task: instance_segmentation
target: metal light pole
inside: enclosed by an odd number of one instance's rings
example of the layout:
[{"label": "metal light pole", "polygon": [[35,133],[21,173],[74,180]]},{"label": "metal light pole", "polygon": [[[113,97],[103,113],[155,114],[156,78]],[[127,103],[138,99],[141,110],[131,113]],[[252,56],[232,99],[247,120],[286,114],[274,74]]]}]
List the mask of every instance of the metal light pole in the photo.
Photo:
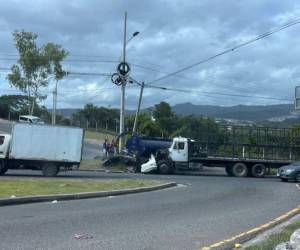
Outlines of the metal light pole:
[{"label": "metal light pole", "polygon": [[[123,151],[122,150],[124,140],[124,136],[122,136],[124,132],[125,114],[125,93],[126,77],[123,77],[122,80],[121,93],[121,97],[120,116],[120,134],[121,136],[119,142],[119,152]],[[124,26],[124,30],[123,49],[123,60],[124,66],[126,62],[126,36],[127,28],[127,12],[125,12]],[[124,72],[125,70],[125,66],[123,68]]]},{"label": "metal light pole", "polygon": [[126,62],[126,45],[131,41],[133,37],[137,36],[139,33],[138,31],[134,32],[129,40],[127,40],[127,12],[125,12],[124,27],[123,48],[122,58],[122,62],[118,65],[117,73],[112,74],[111,79],[112,82],[118,86],[121,86],[121,93],[120,114],[120,120],[119,118],[120,125],[119,138],[120,136],[119,143],[119,153],[123,151],[122,150],[124,143],[125,112],[125,89],[127,81],[128,76],[130,71],[130,66]]},{"label": "metal light pole", "polygon": [[134,122],[133,131],[133,135],[136,134],[137,130],[138,117],[139,115],[140,109],[142,98],[144,86],[144,82],[142,82],[141,86],[139,99],[138,104],[138,108],[137,108]]}]

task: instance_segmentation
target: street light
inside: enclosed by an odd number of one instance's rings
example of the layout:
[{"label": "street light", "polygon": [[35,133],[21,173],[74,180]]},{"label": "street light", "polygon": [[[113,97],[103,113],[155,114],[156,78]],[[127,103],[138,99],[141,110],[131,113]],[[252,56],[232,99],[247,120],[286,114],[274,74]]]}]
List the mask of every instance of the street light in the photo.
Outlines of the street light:
[{"label": "street light", "polygon": [[141,32],[138,31],[136,31],[132,34],[131,38],[129,38],[126,42],[126,47],[128,43],[136,36]]},{"label": "street light", "polygon": [[[126,76],[124,75],[122,78],[121,94],[120,115],[120,135],[121,135],[119,143],[119,152],[123,151],[122,150],[123,144],[124,139],[122,135],[124,134],[125,112],[125,87],[127,80]],[[122,61],[123,65],[123,72],[127,71],[126,70],[125,68],[126,64],[126,45],[135,37],[140,33],[137,31],[132,34],[131,38],[127,40],[127,34],[126,36],[127,28],[127,12],[125,12],[124,26],[124,30],[123,49],[123,57]]]}]

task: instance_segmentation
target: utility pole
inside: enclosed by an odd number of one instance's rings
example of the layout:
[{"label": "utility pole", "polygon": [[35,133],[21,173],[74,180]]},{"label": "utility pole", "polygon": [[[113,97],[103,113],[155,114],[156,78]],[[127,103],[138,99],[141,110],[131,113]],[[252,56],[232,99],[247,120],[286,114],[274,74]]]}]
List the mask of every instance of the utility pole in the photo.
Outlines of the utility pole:
[{"label": "utility pole", "polygon": [[115,132],[117,136],[118,133],[118,119],[115,119],[116,124],[115,125]]},{"label": "utility pole", "polygon": [[[124,133],[125,114],[125,95],[126,77],[124,76],[122,77],[122,81],[121,92],[122,90],[121,97],[120,118],[120,134],[121,136],[119,142],[119,153],[121,153],[123,147],[124,141],[124,137],[123,133]],[[126,42],[127,20],[127,12],[125,12],[124,26],[124,30],[123,49],[123,71],[125,71],[126,55]]]},{"label": "utility pole", "polygon": [[53,102],[52,117],[52,125],[55,125],[56,123],[56,116],[57,100],[57,85],[58,81],[56,81],[55,90],[53,92]]},{"label": "utility pole", "polygon": [[133,135],[135,135],[137,131],[138,116],[139,116],[140,109],[142,98],[144,86],[144,82],[142,82],[141,86],[139,99],[138,104],[138,108],[137,108],[134,122],[133,131]]},{"label": "utility pole", "polygon": [[10,122],[10,106],[8,104],[8,119]]}]

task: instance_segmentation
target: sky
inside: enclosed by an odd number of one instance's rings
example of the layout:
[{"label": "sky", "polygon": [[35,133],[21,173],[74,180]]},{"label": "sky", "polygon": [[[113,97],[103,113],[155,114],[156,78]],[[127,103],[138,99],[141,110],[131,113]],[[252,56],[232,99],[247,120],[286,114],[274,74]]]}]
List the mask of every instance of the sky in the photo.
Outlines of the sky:
[{"label": "sky", "polygon": [[[126,46],[127,61],[131,67],[130,76],[137,81],[147,84],[166,75],[213,56],[284,24],[300,18],[300,2],[288,0],[200,0],[154,0],[150,1],[142,0],[71,0],[67,1],[55,0],[0,0],[0,95],[22,93],[10,86],[6,78],[12,65],[17,62],[18,56],[11,32],[23,30],[38,34],[37,42],[40,46],[48,42],[53,42],[62,46],[69,54],[63,63],[65,69],[71,73],[58,83],[58,108],[82,108],[87,102],[99,106],[119,108],[120,102],[121,88],[112,83],[110,77],[100,75],[114,73],[122,56],[124,29],[124,14],[127,10],[127,39],[131,39],[133,32],[140,31]],[[298,61],[300,54],[300,23],[241,48],[232,51],[221,56],[175,75],[153,83],[152,85],[176,89],[176,91],[149,88],[145,88],[142,103],[142,107],[148,107],[165,100],[172,105],[189,102],[194,104],[230,106],[235,105],[267,105],[293,102],[295,86],[300,85],[300,65]],[[126,109],[136,109],[140,89],[136,84],[128,83],[126,87]],[[40,90],[48,96],[41,104],[51,108],[54,82],[50,80],[48,87]]]}]

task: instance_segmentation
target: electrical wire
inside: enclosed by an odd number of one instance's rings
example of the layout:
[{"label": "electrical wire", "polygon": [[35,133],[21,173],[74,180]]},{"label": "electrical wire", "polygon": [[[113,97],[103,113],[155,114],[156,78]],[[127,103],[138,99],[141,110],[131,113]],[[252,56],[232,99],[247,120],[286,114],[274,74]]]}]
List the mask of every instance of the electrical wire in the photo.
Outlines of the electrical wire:
[{"label": "electrical wire", "polygon": [[206,91],[202,91],[190,89],[186,89],[170,88],[158,86],[152,86],[146,85],[143,87],[148,88],[150,88],[164,90],[179,92],[184,93],[201,94],[214,95],[227,96],[238,97],[247,98],[264,99],[269,100],[288,101],[292,101],[292,99],[285,98],[281,98],[266,96],[247,95],[230,93],[212,92]]},{"label": "electrical wire", "polygon": [[192,64],[173,72],[166,75],[153,80],[145,84],[146,85],[151,85],[154,83],[165,79],[190,69],[194,67],[207,62],[221,56],[234,51],[240,48],[248,45],[262,39],[280,31],[288,28],[292,26],[296,25],[300,23],[300,19],[296,19],[283,25],[277,27],[252,39],[237,45],[229,49],[227,49],[217,54]]}]

